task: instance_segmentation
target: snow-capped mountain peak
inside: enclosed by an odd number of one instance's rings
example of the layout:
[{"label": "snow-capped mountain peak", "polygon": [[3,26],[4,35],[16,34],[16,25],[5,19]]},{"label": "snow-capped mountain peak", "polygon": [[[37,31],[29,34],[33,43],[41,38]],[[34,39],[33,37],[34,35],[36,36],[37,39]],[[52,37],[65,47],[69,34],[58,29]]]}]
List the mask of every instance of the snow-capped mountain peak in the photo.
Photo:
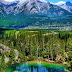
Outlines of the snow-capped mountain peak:
[{"label": "snow-capped mountain peak", "polygon": [[67,3],[64,1],[60,1],[56,3],[54,4],[56,5],[61,5]]},{"label": "snow-capped mountain peak", "polygon": [[[60,16],[67,15],[71,14],[67,11],[56,5],[49,3],[51,2],[46,2],[43,0],[22,0],[17,3],[14,2],[8,5],[6,5],[2,3],[1,3],[0,7],[3,8],[1,9],[5,11],[7,15],[10,14],[15,14],[13,15],[18,14],[46,14],[48,16]],[[1,7],[1,5],[2,5],[2,6]]]},{"label": "snow-capped mountain peak", "polygon": [[67,2],[64,4],[59,5],[60,7],[70,12],[71,14],[72,12],[72,3],[68,1],[69,2]]}]

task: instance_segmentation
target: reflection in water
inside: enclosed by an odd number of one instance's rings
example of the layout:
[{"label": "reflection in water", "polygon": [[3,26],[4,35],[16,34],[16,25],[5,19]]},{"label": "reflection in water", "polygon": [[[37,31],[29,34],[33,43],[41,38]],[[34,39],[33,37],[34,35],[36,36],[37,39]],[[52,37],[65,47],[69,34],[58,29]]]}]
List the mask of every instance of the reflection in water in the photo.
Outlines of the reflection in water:
[{"label": "reflection in water", "polygon": [[62,70],[51,68],[47,68],[40,66],[42,67],[36,66],[30,66],[32,67],[27,67],[16,69],[16,71],[23,72],[64,72],[64,70]]},{"label": "reflection in water", "polygon": [[64,70],[65,66],[58,66],[60,65],[56,66],[54,65],[53,67],[53,64],[46,64],[46,67],[44,63],[44,66],[43,64],[31,63],[25,63],[23,64],[14,65],[8,68],[7,72],[64,72]]}]

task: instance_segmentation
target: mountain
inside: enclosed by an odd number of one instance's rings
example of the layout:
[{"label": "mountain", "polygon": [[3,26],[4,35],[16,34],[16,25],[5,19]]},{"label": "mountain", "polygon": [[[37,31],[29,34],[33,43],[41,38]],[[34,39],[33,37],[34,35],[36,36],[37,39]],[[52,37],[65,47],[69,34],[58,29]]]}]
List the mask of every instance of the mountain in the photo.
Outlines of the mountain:
[{"label": "mountain", "polygon": [[40,0],[23,0],[23,2],[19,1],[21,2],[13,2],[9,4],[1,3],[0,1],[0,28],[13,29],[18,29],[25,28],[34,29],[32,28],[37,29],[51,29],[49,30],[54,29],[63,29],[64,26],[66,26],[65,28],[69,26],[71,26],[72,21],[71,18],[72,20],[71,16],[72,18],[72,13],[71,13],[64,9],[56,5],[54,5],[49,2],[44,2]]},{"label": "mountain", "polygon": [[0,2],[0,7],[7,13],[5,14],[9,14],[13,12],[14,10],[14,6],[15,8],[18,3],[18,1],[16,1],[14,2],[9,4],[5,4]]},{"label": "mountain", "polygon": [[42,2],[39,0],[31,0],[27,2],[26,2],[22,5],[19,6],[16,11],[19,12],[26,13],[30,14],[28,13],[33,14],[47,14],[49,16],[61,16],[65,15],[70,14],[69,12],[63,9],[56,5],[54,5],[48,2],[46,3],[47,2]]},{"label": "mountain", "polygon": [[71,14],[72,12],[72,3],[68,1],[69,2],[67,2],[64,4],[60,5],[60,7],[70,12]]},{"label": "mountain", "polygon": [[0,3],[0,7],[5,11],[7,15],[10,14],[15,14],[13,15],[18,14],[46,14],[48,16],[63,16],[72,15],[67,11],[65,10],[56,5],[54,5],[48,2],[43,2],[39,0],[25,0],[25,1],[21,3],[22,2],[17,2],[10,4],[4,5],[6,4],[1,3],[3,4]]},{"label": "mountain", "polygon": [[0,8],[0,17],[4,16],[6,14],[3,8],[1,6]]}]

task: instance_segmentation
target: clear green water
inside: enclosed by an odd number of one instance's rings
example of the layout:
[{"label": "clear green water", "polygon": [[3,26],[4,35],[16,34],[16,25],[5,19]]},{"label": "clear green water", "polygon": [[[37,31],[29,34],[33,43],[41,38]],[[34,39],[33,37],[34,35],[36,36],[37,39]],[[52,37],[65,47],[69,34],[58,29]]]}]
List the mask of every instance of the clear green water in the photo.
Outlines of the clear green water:
[{"label": "clear green water", "polygon": [[60,65],[49,63],[21,63],[23,64],[19,64],[13,65],[9,67],[8,68],[6,72],[64,72],[64,70],[66,67],[67,66]]}]

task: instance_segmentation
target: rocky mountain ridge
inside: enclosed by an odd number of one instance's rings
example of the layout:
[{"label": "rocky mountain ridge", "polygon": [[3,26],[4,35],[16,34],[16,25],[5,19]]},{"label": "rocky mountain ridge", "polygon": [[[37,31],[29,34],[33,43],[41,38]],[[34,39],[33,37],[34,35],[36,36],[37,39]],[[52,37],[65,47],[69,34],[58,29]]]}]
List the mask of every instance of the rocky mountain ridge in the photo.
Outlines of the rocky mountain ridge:
[{"label": "rocky mountain ridge", "polygon": [[67,2],[64,4],[60,5],[60,7],[70,12],[71,14],[72,12],[72,3],[68,1],[69,2]]},{"label": "rocky mountain ridge", "polygon": [[43,2],[39,0],[28,0],[26,1],[22,2],[24,3],[17,2],[9,4],[6,5],[0,2],[0,13],[4,15],[7,14],[5,15],[12,14],[14,15],[19,14],[46,14],[48,16],[64,16],[71,15],[71,13],[64,9],[56,5],[54,5],[49,2]]}]

